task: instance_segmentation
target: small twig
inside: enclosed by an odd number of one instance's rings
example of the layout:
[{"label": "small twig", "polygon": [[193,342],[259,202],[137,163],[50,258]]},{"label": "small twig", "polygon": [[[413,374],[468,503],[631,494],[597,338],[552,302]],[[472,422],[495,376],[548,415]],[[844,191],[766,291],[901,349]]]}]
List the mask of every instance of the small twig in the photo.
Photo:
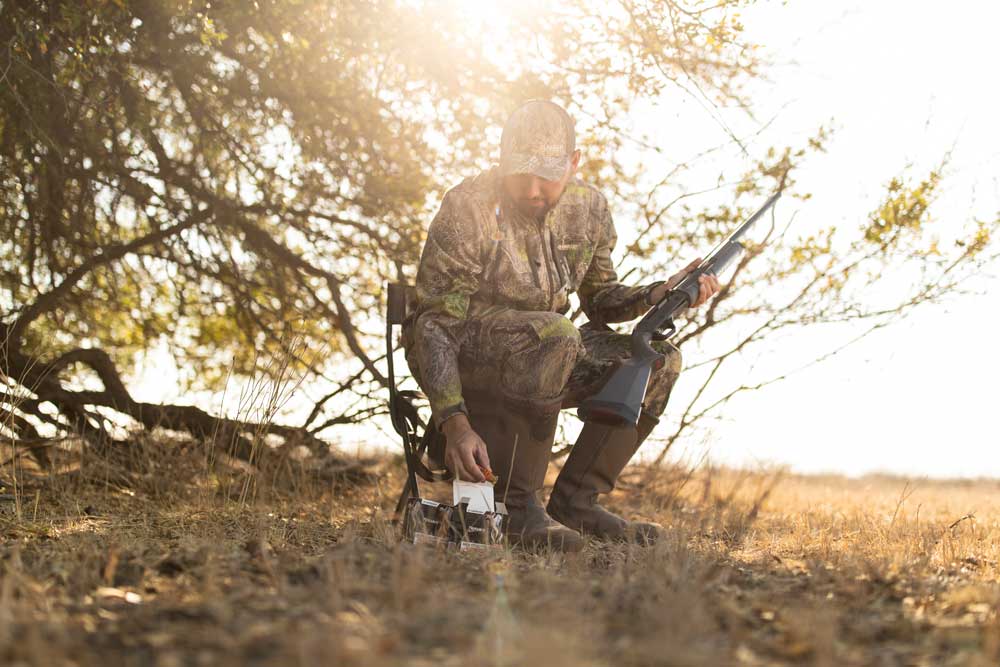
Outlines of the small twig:
[{"label": "small twig", "polygon": [[914,486],[911,490],[909,480],[904,485],[904,487],[896,504],[890,523],[890,529],[894,524],[902,504],[912,495],[912,493],[916,490]]},{"label": "small twig", "polygon": [[[514,439],[513,449],[512,453],[509,471],[513,470],[518,442],[518,434],[515,432]],[[512,474],[508,472],[504,490],[503,501],[506,504],[507,495]]]}]

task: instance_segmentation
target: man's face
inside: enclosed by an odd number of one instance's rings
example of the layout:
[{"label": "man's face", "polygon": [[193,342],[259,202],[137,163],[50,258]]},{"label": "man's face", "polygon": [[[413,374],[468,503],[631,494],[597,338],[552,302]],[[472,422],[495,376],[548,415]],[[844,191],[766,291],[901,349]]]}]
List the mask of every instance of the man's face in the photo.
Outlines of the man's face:
[{"label": "man's face", "polygon": [[565,173],[560,180],[547,180],[532,174],[511,174],[503,177],[503,186],[506,193],[513,201],[517,208],[523,215],[537,219],[541,219],[555,206],[562,194],[568,182],[574,175],[580,159],[580,151],[576,150],[573,155]]}]

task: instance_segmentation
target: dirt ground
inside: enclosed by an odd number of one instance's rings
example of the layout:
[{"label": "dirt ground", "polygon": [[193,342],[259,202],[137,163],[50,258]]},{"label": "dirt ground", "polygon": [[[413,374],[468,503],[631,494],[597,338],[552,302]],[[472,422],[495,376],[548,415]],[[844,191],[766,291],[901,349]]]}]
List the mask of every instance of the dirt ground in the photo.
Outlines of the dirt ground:
[{"label": "dirt ground", "polygon": [[652,548],[591,542],[582,554],[454,553],[400,543],[388,518],[402,479],[399,460],[375,460],[318,476],[285,459],[252,471],[223,465],[194,444],[148,443],[125,457],[87,460],[58,475],[34,478],[25,465],[15,486],[8,463],[0,509],[2,552],[0,591],[0,664],[50,666],[343,665],[998,665],[1000,655],[1000,481],[950,482],[873,477],[856,480],[709,469],[631,470],[607,504],[627,514],[663,523],[667,537]]}]

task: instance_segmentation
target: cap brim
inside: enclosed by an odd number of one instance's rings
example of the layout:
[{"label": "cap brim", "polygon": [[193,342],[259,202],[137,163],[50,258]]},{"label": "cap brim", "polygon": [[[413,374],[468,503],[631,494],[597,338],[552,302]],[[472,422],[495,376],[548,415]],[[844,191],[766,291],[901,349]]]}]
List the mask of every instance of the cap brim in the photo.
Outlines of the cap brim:
[{"label": "cap brim", "polygon": [[557,181],[562,179],[566,172],[570,162],[570,156],[549,157],[526,154],[515,154],[508,156],[502,156],[500,167],[501,175],[520,174],[531,174],[547,180]]}]

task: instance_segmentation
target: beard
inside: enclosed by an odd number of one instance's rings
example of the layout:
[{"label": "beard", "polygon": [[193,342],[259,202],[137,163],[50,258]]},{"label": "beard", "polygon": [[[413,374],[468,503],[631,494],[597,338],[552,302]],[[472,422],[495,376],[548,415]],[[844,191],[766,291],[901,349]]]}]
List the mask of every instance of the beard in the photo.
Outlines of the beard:
[{"label": "beard", "polygon": [[526,217],[539,221],[543,220],[554,205],[551,205],[547,202],[536,203],[536,200],[517,200],[515,205],[519,213]]}]

